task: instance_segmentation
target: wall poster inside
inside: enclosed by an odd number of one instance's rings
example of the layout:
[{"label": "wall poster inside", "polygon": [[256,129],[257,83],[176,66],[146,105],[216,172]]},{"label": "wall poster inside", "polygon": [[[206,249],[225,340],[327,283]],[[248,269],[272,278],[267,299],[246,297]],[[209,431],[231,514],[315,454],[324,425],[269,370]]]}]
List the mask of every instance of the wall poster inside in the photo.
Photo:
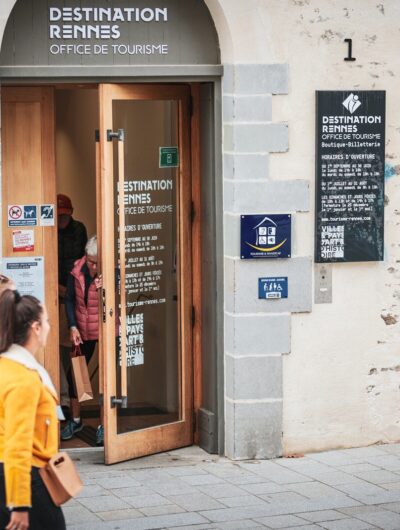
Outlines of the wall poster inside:
[{"label": "wall poster inside", "polygon": [[21,295],[29,295],[34,296],[40,300],[41,302],[45,300],[44,262],[44,257],[21,257],[19,258],[3,257],[1,271],[8,277],[12,279]]}]

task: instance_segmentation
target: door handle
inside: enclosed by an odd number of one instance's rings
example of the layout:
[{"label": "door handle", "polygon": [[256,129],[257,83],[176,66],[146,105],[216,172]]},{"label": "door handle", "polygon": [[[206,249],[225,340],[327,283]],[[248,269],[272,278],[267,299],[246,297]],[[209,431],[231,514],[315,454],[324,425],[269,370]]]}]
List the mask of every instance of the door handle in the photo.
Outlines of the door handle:
[{"label": "door handle", "polygon": [[127,396],[121,396],[121,398],[118,398],[114,396],[111,396],[110,400],[110,404],[111,408],[115,408],[118,406],[119,406],[126,409],[127,407]]}]

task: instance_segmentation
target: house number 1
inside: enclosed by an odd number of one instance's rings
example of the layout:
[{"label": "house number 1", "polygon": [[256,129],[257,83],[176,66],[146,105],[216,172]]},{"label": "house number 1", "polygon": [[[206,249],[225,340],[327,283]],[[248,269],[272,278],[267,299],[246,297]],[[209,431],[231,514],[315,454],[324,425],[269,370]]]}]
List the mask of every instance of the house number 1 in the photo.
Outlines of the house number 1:
[{"label": "house number 1", "polygon": [[348,39],[344,39],[344,42],[348,44],[348,56],[343,59],[346,61],[354,61],[357,59],[352,56],[352,39],[346,38]]}]

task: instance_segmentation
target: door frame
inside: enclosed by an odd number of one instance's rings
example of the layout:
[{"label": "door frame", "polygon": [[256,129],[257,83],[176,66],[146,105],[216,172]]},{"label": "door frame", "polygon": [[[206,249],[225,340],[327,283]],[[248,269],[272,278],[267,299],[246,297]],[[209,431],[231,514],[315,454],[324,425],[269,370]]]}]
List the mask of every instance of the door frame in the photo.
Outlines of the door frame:
[{"label": "door frame", "polygon": [[[214,406],[213,410],[217,417],[217,421],[215,434],[218,440],[217,449],[220,455],[224,455],[224,380],[223,313],[223,232],[222,199],[223,195],[222,182],[222,86],[221,82],[222,66],[212,74],[187,75],[183,77],[171,75],[165,76],[136,76],[109,78],[92,76],[88,77],[77,76],[71,79],[69,71],[60,77],[37,78],[29,77],[1,77],[2,87],[29,87],[48,86],[55,89],[96,88],[101,82],[142,83],[163,84],[167,83],[182,84],[190,84],[192,91],[192,175],[194,212],[193,229],[193,242],[198,238],[201,242],[201,189],[200,182],[204,175],[200,176],[202,170],[200,166],[200,147],[202,143],[199,132],[200,128],[210,128],[214,137],[211,141],[211,149],[209,162],[212,174],[205,179],[210,188],[216,214],[215,235],[215,246],[209,249],[209,259],[203,271],[200,252],[193,246],[193,288],[195,312],[195,321],[193,333],[193,363],[196,375],[194,384],[195,438],[195,443],[199,442],[199,429],[198,412],[203,400],[201,371],[202,361],[201,338],[206,329],[202,330],[201,289],[201,275],[196,270],[207,274],[209,269],[215,271],[215,303],[214,313],[216,320],[216,333],[213,339],[216,361],[212,370],[216,371],[216,389],[217,401]],[[199,95],[199,88],[202,83],[208,83],[213,93],[213,109],[208,117],[204,117]],[[0,185],[4,186],[4,173],[0,177]],[[210,291],[209,295],[213,295],[214,291]]]}]

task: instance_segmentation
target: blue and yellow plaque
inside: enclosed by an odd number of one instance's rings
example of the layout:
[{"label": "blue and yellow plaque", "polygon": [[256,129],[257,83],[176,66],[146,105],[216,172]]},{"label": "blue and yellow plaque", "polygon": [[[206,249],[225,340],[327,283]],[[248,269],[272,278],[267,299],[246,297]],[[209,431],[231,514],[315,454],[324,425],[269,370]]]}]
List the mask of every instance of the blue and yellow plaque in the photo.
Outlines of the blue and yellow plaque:
[{"label": "blue and yellow plaque", "polygon": [[263,215],[241,215],[241,259],[286,258],[291,258],[291,214],[267,214]]}]

